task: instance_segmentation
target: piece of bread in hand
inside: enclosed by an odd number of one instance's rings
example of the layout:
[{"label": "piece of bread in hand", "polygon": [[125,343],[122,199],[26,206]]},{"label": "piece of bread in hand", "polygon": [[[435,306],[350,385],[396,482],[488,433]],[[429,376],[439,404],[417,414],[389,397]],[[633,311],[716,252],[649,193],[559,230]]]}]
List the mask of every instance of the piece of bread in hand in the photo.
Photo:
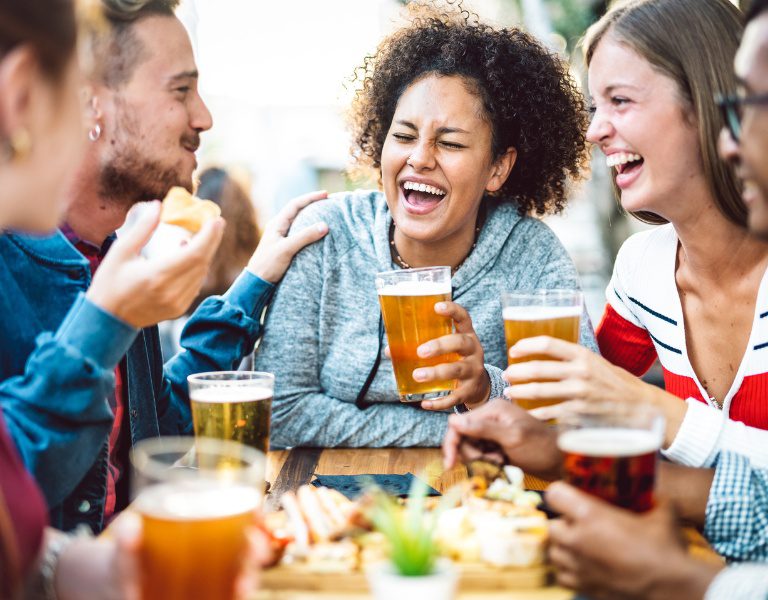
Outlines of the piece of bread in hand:
[{"label": "piece of bread in hand", "polygon": [[170,189],[162,203],[161,222],[181,227],[192,233],[197,233],[205,223],[219,217],[221,213],[220,207],[215,203],[209,200],[202,200],[191,195],[186,189],[177,186]]}]

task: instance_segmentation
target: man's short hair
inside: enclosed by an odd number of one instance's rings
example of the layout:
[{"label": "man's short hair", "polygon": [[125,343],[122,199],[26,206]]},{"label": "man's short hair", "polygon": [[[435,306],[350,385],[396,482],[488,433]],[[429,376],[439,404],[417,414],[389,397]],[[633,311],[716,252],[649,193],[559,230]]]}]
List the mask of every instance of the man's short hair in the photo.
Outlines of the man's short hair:
[{"label": "man's short hair", "polygon": [[768,11],[768,0],[752,0],[749,5],[746,15],[746,23],[760,16],[763,12]]},{"label": "man's short hair", "polygon": [[136,67],[145,57],[144,46],[135,34],[134,27],[142,19],[152,16],[173,16],[181,0],[101,0],[109,25],[108,30],[95,41],[97,55],[101,63],[98,70],[100,81],[111,88],[117,88],[129,81]]}]

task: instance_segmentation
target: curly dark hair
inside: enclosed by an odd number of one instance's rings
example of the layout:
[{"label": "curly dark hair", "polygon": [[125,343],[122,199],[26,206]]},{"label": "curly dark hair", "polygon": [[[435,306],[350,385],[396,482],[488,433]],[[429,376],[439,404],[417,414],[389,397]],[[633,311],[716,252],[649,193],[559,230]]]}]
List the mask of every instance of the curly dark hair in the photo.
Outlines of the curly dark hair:
[{"label": "curly dark hair", "polygon": [[560,212],[566,205],[569,179],[580,180],[588,167],[588,153],[585,137],[588,120],[583,96],[563,61],[522,30],[515,28],[496,29],[480,22],[477,16],[463,9],[460,3],[449,2],[440,7],[412,2],[409,24],[389,35],[356,71],[353,80],[360,85],[351,108],[350,119],[354,137],[353,157],[358,166],[372,167],[380,175],[382,149],[399,99],[406,88],[421,78],[431,75],[464,77],[481,100],[492,129],[492,155],[496,160],[510,147],[517,149],[517,160],[511,174],[500,190],[493,195],[498,201],[515,203],[521,212],[541,215]]}]

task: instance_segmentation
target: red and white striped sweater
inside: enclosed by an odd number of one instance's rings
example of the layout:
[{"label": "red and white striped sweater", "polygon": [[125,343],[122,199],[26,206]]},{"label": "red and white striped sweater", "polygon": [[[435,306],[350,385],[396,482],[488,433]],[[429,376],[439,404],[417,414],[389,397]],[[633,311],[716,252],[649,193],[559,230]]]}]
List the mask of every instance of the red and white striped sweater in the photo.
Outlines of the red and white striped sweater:
[{"label": "red and white striped sweater", "polygon": [[[657,355],[663,368],[666,391],[683,398],[691,398],[716,407],[698,380],[688,358],[683,315],[675,280],[675,267],[678,239],[672,225],[664,225],[632,236],[623,245],[617,257],[612,278],[606,290],[608,304],[597,334],[600,351],[607,360],[639,376],[648,371]],[[747,349],[731,387],[723,401],[723,416],[762,429],[768,429],[768,278],[764,275],[759,289],[752,329]]]}]

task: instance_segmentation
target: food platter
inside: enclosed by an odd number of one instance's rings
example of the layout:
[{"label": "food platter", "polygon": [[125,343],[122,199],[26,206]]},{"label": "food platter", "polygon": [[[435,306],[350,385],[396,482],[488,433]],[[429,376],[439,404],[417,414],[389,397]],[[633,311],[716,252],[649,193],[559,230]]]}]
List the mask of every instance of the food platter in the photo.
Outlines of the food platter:
[{"label": "food platter", "polygon": [[[480,492],[468,481],[464,481],[459,502],[446,509],[442,504],[438,510],[436,536],[439,541],[442,557],[453,562],[459,574],[459,589],[465,591],[498,591],[542,588],[550,583],[551,570],[544,560],[547,531],[547,516],[535,508],[540,496],[522,489],[522,471],[494,488],[484,487]],[[280,511],[267,516],[267,527],[280,547],[280,540],[286,540],[273,566],[262,571],[261,582],[264,589],[277,591],[286,590],[310,592],[365,592],[368,588],[366,570],[387,559],[386,541],[381,534],[365,524],[365,499],[350,501],[334,490],[304,484],[299,490],[282,495]]]}]

